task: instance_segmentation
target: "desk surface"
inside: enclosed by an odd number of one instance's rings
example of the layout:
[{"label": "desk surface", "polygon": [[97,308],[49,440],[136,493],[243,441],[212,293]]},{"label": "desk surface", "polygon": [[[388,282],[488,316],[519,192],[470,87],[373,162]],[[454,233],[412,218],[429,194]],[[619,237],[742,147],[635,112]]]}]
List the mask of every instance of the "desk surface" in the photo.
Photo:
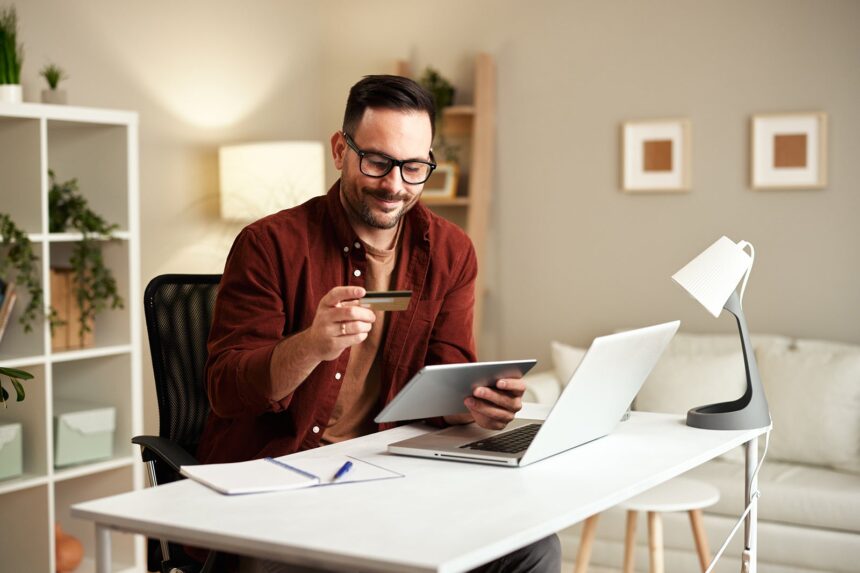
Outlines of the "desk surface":
[{"label": "desk surface", "polygon": [[763,433],[766,430],[714,431],[686,427],[682,416],[635,412],[609,436],[523,468],[510,468],[389,455],[385,451],[388,443],[427,432],[427,428],[416,424],[309,451],[302,455],[349,454],[404,474],[406,478],[241,496],[224,496],[189,480],[78,504],[72,508],[72,515],[117,529],[248,555],[333,568],[385,571],[427,571],[454,572],[468,570],[587,518],[705,462]]}]

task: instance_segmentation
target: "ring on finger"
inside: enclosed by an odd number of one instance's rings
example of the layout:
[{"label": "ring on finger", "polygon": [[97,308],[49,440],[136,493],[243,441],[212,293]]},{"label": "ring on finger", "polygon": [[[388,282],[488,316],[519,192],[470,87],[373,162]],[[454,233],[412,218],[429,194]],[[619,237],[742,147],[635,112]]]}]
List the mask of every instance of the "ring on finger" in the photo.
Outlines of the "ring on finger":
[{"label": "ring on finger", "polygon": [[342,335],[346,335],[346,327],[345,323],[341,323],[341,333]]}]

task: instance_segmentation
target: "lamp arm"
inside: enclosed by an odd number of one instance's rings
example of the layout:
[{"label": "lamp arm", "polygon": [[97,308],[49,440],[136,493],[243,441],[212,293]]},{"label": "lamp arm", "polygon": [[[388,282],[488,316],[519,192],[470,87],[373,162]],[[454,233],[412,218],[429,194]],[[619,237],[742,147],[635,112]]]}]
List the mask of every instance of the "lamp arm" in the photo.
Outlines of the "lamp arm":
[{"label": "lamp arm", "polygon": [[753,384],[753,378],[755,378],[759,386],[761,386],[760,378],[753,348],[750,338],[746,321],[741,302],[741,296],[735,290],[725,304],[723,308],[734,316],[738,326],[741,343],[741,347],[744,359],[747,384],[745,393],[739,401],[745,404],[749,403],[751,396]]},{"label": "lamp arm", "polygon": [[711,404],[691,409],[687,415],[687,425],[706,429],[731,430],[760,428],[769,426],[771,422],[768,406],[752,346],[745,317],[742,308],[738,292],[734,290],[723,308],[735,316],[739,329],[746,373],[746,389],[743,396],[733,401]]}]

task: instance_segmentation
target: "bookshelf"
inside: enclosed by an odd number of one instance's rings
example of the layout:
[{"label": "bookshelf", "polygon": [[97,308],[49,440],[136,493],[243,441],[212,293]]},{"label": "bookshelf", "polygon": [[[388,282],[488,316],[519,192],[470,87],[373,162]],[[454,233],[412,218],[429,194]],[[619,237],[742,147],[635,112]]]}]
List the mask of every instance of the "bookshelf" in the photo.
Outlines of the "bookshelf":
[{"label": "bookshelf", "polygon": [[[78,502],[140,488],[143,484],[142,466],[129,438],[142,432],[142,416],[138,199],[138,116],[132,112],[25,103],[0,105],[0,208],[27,232],[40,262],[40,273],[46,306],[51,299],[50,267],[67,264],[72,244],[80,234],[48,232],[48,168],[54,171],[61,182],[75,177],[93,209],[121,227],[114,239],[104,244],[104,259],[116,278],[125,308],[103,311],[95,320],[94,345],[85,349],[53,351],[51,330],[43,320],[27,334],[17,321],[29,295],[19,287],[19,296],[0,346],[0,365],[26,369],[36,376],[26,383],[27,400],[0,408],[0,424],[19,421],[23,427],[23,476],[0,481],[0,550],[4,571],[55,572],[54,522],[83,543],[85,555],[78,572],[94,571],[95,539],[93,524],[70,518],[69,507]],[[57,401],[68,398],[116,408],[112,458],[59,469],[53,467],[53,415]],[[112,533],[114,571],[144,571],[144,545],[141,537]]]},{"label": "bookshelf", "polygon": [[[460,175],[457,196],[446,200],[435,198],[424,203],[438,214],[460,225],[469,235],[474,245],[480,269],[477,279],[474,315],[474,325],[476,340],[481,328],[484,299],[487,293],[484,281],[487,267],[486,262],[490,203],[494,184],[496,121],[496,69],[492,55],[481,53],[475,57],[474,70],[473,103],[449,106],[443,110],[440,128],[447,142],[458,147]],[[395,73],[407,77],[413,75],[408,62],[398,60],[395,64]]]}]

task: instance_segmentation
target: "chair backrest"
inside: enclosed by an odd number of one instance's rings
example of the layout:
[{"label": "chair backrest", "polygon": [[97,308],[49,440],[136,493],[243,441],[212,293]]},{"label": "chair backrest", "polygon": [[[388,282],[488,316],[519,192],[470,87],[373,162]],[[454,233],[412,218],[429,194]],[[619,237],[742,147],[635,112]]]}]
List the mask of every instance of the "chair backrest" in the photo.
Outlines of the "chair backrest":
[{"label": "chair backrest", "polygon": [[194,456],[210,409],[205,384],[205,366],[208,354],[207,345],[217,292],[221,275],[165,274],[152,279],[144,292],[144,308],[155,380],[159,412],[159,435],[177,443]]}]

